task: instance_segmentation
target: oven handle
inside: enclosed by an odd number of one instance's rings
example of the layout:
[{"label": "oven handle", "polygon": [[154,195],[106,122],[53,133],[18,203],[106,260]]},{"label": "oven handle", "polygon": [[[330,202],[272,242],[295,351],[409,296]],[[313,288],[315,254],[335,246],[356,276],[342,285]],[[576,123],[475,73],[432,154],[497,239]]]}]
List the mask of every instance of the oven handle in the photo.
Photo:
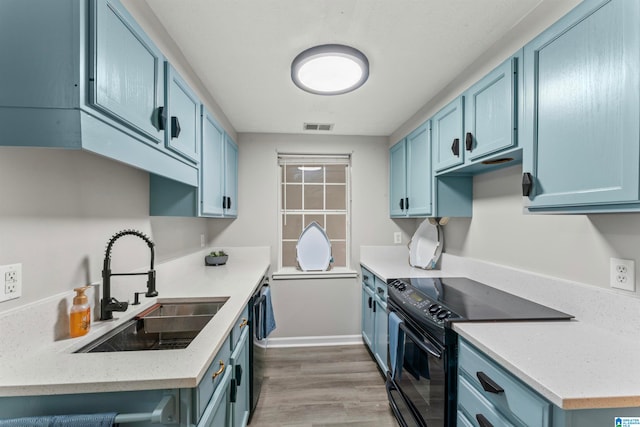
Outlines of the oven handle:
[{"label": "oven handle", "polygon": [[404,322],[400,322],[399,326],[405,333],[406,335],[410,337],[413,342],[422,350],[430,354],[439,359],[442,359],[443,353],[430,343],[425,341],[417,336],[415,333],[405,326]]}]

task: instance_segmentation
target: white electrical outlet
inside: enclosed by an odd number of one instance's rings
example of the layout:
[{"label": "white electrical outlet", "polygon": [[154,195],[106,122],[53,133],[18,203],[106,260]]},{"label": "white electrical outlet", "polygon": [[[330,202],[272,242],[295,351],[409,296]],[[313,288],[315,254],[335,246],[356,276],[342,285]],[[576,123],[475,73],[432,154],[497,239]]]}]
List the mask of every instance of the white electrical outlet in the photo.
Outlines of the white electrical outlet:
[{"label": "white electrical outlet", "polygon": [[401,232],[394,232],[393,236],[394,238],[394,244],[400,244],[402,243],[402,239]]},{"label": "white electrical outlet", "polygon": [[610,286],[614,288],[630,291],[635,291],[635,262],[632,260],[619,259],[615,258],[610,258]]},{"label": "white electrical outlet", "polygon": [[21,296],[22,288],[22,268],[21,264],[12,264],[10,265],[0,266],[0,280],[4,280],[4,286],[0,286],[0,302],[3,301],[19,298]]}]

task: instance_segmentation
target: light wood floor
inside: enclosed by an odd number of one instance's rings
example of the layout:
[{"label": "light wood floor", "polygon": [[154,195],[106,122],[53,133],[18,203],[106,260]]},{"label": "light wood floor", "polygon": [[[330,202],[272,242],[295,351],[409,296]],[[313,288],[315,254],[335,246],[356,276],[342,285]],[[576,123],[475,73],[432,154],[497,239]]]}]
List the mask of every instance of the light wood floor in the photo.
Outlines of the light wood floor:
[{"label": "light wood floor", "polygon": [[259,401],[249,427],[335,427],[339,426],[358,427],[398,427],[389,406],[383,378],[363,344],[351,346],[289,348],[285,349],[268,349],[265,373],[265,379]]}]

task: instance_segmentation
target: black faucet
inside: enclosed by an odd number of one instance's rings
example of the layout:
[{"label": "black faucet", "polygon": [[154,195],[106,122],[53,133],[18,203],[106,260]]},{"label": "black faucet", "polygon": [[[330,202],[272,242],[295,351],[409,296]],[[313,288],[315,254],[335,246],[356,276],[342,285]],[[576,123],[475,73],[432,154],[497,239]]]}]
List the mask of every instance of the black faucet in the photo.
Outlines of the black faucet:
[{"label": "black faucet", "polygon": [[[144,296],[153,297],[158,295],[155,282],[154,257],[154,243],[144,234],[139,231],[133,230],[123,230],[112,236],[107,245],[103,267],[102,275],[103,281],[103,297],[101,301],[101,320],[109,320],[113,318],[112,311],[122,312],[127,310],[128,302],[121,302],[111,296],[110,287],[110,282],[111,276],[121,276],[144,275],[148,275],[147,286],[147,291]],[[151,250],[150,269],[147,273],[111,273],[110,266],[112,247],[116,240],[126,235],[132,235],[137,236],[144,240]]]}]

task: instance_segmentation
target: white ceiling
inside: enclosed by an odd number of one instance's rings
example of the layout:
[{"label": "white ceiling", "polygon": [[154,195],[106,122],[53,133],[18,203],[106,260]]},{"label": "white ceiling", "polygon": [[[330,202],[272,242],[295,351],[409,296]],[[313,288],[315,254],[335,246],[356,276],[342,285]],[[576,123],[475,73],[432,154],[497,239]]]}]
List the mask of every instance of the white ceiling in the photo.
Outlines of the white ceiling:
[{"label": "white ceiling", "polygon": [[[389,135],[414,114],[511,28],[540,4],[541,0],[145,0],[182,52],[196,73],[238,132],[302,133],[303,122],[336,123],[332,134],[355,135]],[[352,93],[335,96],[312,95],[297,88],[290,79],[290,63],[297,54],[311,46],[329,43],[348,44],[360,50],[368,57],[371,69],[369,79],[363,87]]]}]

